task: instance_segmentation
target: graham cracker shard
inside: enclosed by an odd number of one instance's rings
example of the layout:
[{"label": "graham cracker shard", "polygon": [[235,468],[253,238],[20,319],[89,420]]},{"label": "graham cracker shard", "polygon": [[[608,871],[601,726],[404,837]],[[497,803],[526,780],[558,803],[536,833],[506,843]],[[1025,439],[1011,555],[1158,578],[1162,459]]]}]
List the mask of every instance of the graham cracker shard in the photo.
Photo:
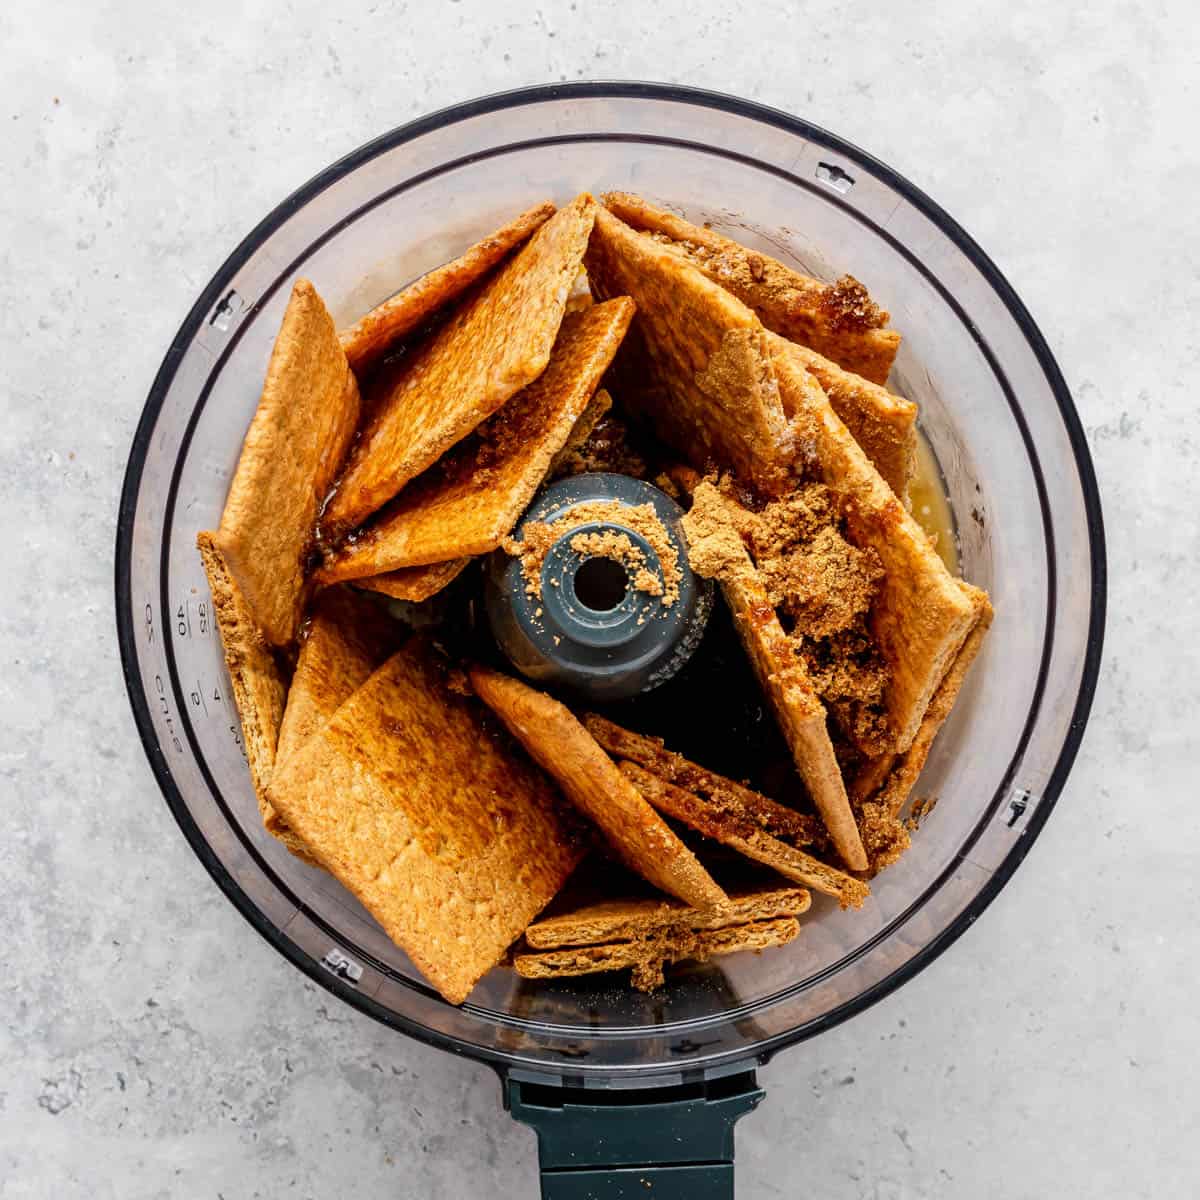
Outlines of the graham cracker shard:
[{"label": "graham cracker shard", "polygon": [[354,434],[361,408],[358,388],[323,302],[310,282],[302,278],[295,283],[272,354],[259,404],[246,436],[215,539],[237,580],[256,623],[271,643],[280,647],[296,639],[303,600],[305,562],[320,507],[331,487]]},{"label": "graham cracker shard", "polygon": [[395,343],[417,330],[440,309],[460,295],[496,266],[554,213],[555,204],[545,201],[527,210],[472,246],[460,257],[431,271],[371,310],[351,327],[339,333],[339,339],[351,367],[358,374],[363,374]]},{"label": "graham cracker shard", "polygon": [[677,255],[643,237],[604,209],[599,209],[586,260],[591,289],[599,296],[629,295],[639,309],[621,357],[630,386],[620,392],[623,403],[651,425],[659,436],[703,470],[713,460],[765,493],[775,495],[787,489],[794,449],[761,324],[749,308]]},{"label": "graham cracker shard", "polygon": [[875,304],[863,286],[847,275],[832,285],[803,274],[764,254],[655,206],[635,195],[613,192],[602,197],[605,208],[661,246],[679,255],[752,309],[768,329],[808,347],[842,367],[877,384],[885,383],[901,340],[899,332],[886,327],[890,315]]},{"label": "graham cracker shard", "polygon": [[975,621],[949,669],[941,681],[921,720],[917,733],[907,751],[867,765],[862,774],[855,782],[854,792],[866,799],[875,793],[880,782],[882,786],[873,800],[890,819],[898,819],[925,765],[935,737],[952,710],[969,669],[980,649],[993,618],[993,610],[986,592],[960,580],[960,587],[975,609]]},{"label": "graham cracker shard", "polygon": [[[916,466],[918,405],[892,393],[885,388],[847,370],[812,350],[796,345],[792,353],[824,391],[830,405],[883,479],[899,499],[907,505],[909,488]],[[794,399],[791,389],[784,387],[780,392],[786,407]],[[789,411],[787,416],[794,417],[796,413]]]},{"label": "graham cracker shard", "polygon": [[479,703],[452,690],[431,645],[415,638],[380,667],[276,772],[268,793],[273,804],[321,861],[362,903],[446,1000],[459,1004],[552,897],[580,859],[580,850],[551,783],[488,722]]},{"label": "graham cracker shard", "polygon": [[197,535],[197,544],[210,588],[216,620],[239,719],[251,777],[264,827],[301,859],[313,861],[300,839],[279,819],[266,793],[274,769],[287,686],[279,667],[254,619],[219,547],[215,533],[206,530]]},{"label": "graham cracker shard", "polygon": [[829,733],[826,711],[812,684],[807,667],[784,631],[769,596],[739,535],[726,506],[732,503],[710,482],[701,482],[693,494],[693,505],[684,521],[692,569],[719,581],[740,639],[772,709],[804,783],[841,858],[852,871],[867,870],[868,860]]},{"label": "graham cracker shard", "polygon": [[288,694],[278,739],[277,762],[285,761],[328,721],[346,699],[399,647],[405,632],[376,602],[343,588],[332,588],[321,593],[315,601]]},{"label": "graham cracker shard", "polygon": [[565,794],[604,834],[628,868],[667,893],[702,908],[723,905],[726,895],[686,846],[624,776],[578,719],[562,703],[522,682],[482,666],[471,667],[470,680],[475,691],[535,759],[557,781]]},{"label": "graham cracker shard", "polygon": [[811,839],[811,819],[733,780],[727,779],[667,750],[660,740],[630,731],[591,714],[584,719],[587,728],[610,755],[623,760],[619,767],[648,801],[666,815],[797,882],[836,898],[843,908],[862,906],[870,889],[859,880],[823,862],[799,848]]},{"label": "graham cracker shard", "polygon": [[518,521],[589,402],[628,327],[634,311],[633,301],[623,298],[592,306],[564,319],[547,368],[477,431],[400,494],[370,527],[320,569],[315,576],[322,583],[377,575],[383,572],[485,553],[495,549]]},{"label": "graham cracker shard", "polygon": [[687,961],[704,962],[713,957],[744,951],[757,952],[787,944],[798,936],[801,924],[793,917],[784,917],[710,930],[671,930],[658,938],[596,946],[586,946],[515,955],[513,962],[518,975],[531,979],[565,978],[632,968],[631,983],[637,990],[652,991],[665,983],[663,968],[666,964]]},{"label": "graham cracker shard", "polygon": [[589,236],[597,205],[586,193],[546,221],[507,263],[469,295],[445,324],[401,362],[375,403],[323,518],[325,530],[334,535],[357,526],[522,389],[534,381],[546,367]]},{"label": "graham cracker shard", "polygon": [[572,456],[578,453],[591,436],[599,422],[612,410],[613,400],[608,391],[600,387],[593,395],[586,408],[576,421],[565,443],[555,455],[547,475],[552,478],[564,467]]},{"label": "graham cracker shard", "polygon": [[462,573],[470,563],[470,558],[464,557],[445,562],[405,568],[371,577],[356,579],[355,585],[399,600],[417,603],[425,601],[438,593]]},{"label": "graham cracker shard", "polygon": [[918,524],[882,478],[818,388],[814,389],[800,349],[771,333],[771,343],[781,388],[788,395],[797,426],[814,446],[817,477],[841,497],[847,540],[861,549],[872,549],[884,569],[869,616],[869,626],[889,675],[884,701],[895,753],[903,754],[910,746],[937,687],[977,620],[976,604],[952,576]]},{"label": "graham cracker shard", "polygon": [[730,891],[727,905],[720,909],[699,909],[674,898],[664,896],[615,898],[584,905],[538,920],[525,930],[525,942],[532,949],[555,949],[564,947],[640,940],[677,926],[694,931],[726,928],[752,921],[803,915],[811,906],[811,897],[803,887],[765,887]]}]

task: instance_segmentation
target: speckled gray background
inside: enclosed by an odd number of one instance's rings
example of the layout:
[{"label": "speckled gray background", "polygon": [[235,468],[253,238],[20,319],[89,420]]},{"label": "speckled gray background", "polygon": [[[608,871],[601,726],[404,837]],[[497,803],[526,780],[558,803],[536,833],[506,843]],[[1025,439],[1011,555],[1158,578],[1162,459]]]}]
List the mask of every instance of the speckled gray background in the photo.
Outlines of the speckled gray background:
[{"label": "speckled gray background", "polygon": [[386,1031],[315,989],[258,938],[206,877],[166,812],[136,739],[119,672],[111,602],[113,519],[127,447],[158,360],[196,293],[241,236],[288,191],[374,133],[459,99],[520,84],[583,77],[662,78],[738,93],[802,114],[879,154],[942,202],[990,251],[1039,320],[1077,397],[1104,489],[1112,576],[1109,648],[1091,727],[1069,788],[1025,867],[973,930],[929,970],[878,1007],[764,1069],[768,1101],[738,1129],[742,1197],[1185,1197],[1200,1187],[1197,967],[1197,583],[1197,380],[1200,375],[1200,166],[1196,146],[1198,16],[1190,0],[1106,3],[680,4],[377,3],[35,4],[20,0],[0,7],[0,398],[0,483],[6,555],[0,578],[0,946],[0,1197],[17,1198],[532,1196],[534,1138],[502,1114],[494,1075]]}]

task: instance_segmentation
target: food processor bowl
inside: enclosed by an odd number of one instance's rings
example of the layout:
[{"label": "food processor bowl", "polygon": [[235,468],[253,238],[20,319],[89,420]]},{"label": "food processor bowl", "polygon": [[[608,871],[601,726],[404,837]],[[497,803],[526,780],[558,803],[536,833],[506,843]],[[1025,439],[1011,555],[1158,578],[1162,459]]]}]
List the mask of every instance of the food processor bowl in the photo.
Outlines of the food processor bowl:
[{"label": "food processor bowl", "polygon": [[[892,170],[833,135],[785,114],[725,96],[651,84],[579,84],[520,90],[460,105],[388,133],[339,161],[288,198],[239,245],[189,312],[156,377],[133,444],[120,508],[116,571],[117,617],[124,669],[138,728],[166,799],[195,852],[233,903],[279,952],[342,1000],[405,1033],[491,1063],[525,1084],[610,1089],[692,1084],[738,1073],[858,1012],[919,971],[970,925],[1019,865],[1057,800],[1082,735],[1098,671],[1104,612],[1104,544],[1098,494],[1080,423],[1061,375],[1029,314],[987,256],[945,212]],[[299,862],[261,828],[195,535],[217,524],[293,280],[311,278],[340,327],[543,197],[562,203],[580,191],[634,191],[826,280],[849,272],[866,284],[904,336],[890,385],[920,404],[920,428],[937,460],[955,518],[962,574],[991,593],[996,621],[923,773],[917,792],[938,798],[902,860],[875,879],[865,908],[848,912],[817,896],[799,938],[782,949],[672,968],[664,988],[646,996],[607,976],[531,984],[504,967],[490,971],[460,1008],[445,1003],[333,877]]]}]

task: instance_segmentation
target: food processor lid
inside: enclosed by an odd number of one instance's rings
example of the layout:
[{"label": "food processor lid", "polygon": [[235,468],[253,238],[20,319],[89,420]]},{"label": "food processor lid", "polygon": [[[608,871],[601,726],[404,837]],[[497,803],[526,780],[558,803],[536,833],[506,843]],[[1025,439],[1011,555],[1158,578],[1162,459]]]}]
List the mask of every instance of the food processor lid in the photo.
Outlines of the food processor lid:
[{"label": "food processor lid", "polygon": [[[1015,870],[1051,812],[1079,746],[1098,675],[1105,603],[1105,554],[1098,492],[1081,425],[1047,344],[1007,282],[968,235],[918,189],[871,157],[814,125],[743,100],[677,87],[632,83],[558,85],[487,97],[431,115],[380,137],[332,166],[289,197],[247,237],[204,290],[166,354],[134,439],[119,510],[116,561],[117,632],[133,711],[153,769],[185,836],[219,885],[256,928],[301,970],[359,1009],[425,1040],[538,1077],[641,1087],[646,1079],[718,1074],[835,1024],[880,998],[927,964],[974,921]],[[286,283],[377,205],[526,154],[562,192],[574,187],[570,155],[587,153],[610,166],[635,153],[645,171],[656,157],[673,170],[682,198],[752,174],[766,193],[803,197],[849,228],[862,229],[872,270],[892,262],[921,282],[916,304],[960,322],[964,357],[1004,405],[1005,436],[1026,455],[1011,487],[957,506],[967,564],[1002,554],[1009,565],[1023,557],[1044,581],[1044,615],[1030,662],[1029,713],[994,767],[987,797],[975,797],[955,850],[914,892],[888,895],[873,936],[817,974],[747,991],[717,974],[689,980],[648,1008],[600,989],[596,1022],[590,1026],[564,999],[567,1020],[520,991],[451,1008],[417,980],[399,976],[378,942],[347,939],[345,902],[318,882],[301,894],[284,876],[293,867],[247,835],[232,802],[234,765],[209,761],[202,740],[228,718],[227,700],[191,669],[212,625],[205,594],[179,565],[196,530],[189,471],[219,479],[232,450],[208,441],[224,378],[250,329],[270,325]],[[938,453],[948,478],[969,475],[971,446],[948,439]],[[954,396],[955,420],[970,423],[989,400],[966,390]],[[1023,503],[1040,519],[1019,530],[1005,523],[1004,502]],[[346,295],[343,305],[360,310],[381,297]],[[919,391],[919,359],[901,380]],[[595,185],[639,182],[607,178],[601,169]],[[1041,455],[1053,456],[1054,471],[1042,470]],[[838,251],[852,270],[856,250]]]}]

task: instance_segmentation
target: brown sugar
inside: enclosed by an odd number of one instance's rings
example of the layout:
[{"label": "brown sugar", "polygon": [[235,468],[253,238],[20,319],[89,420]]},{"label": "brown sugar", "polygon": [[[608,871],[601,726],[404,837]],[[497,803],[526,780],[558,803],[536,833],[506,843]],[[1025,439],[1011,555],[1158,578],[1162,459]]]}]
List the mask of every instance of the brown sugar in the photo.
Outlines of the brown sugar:
[{"label": "brown sugar", "polygon": [[729,510],[718,492],[712,487],[698,487],[694,494],[692,506],[682,522],[688,543],[688,555],[691,568],[700,576],[719,580],[730,573],[744,567],[746,558],[746,550],[738,531],[731,522]]},{"label": "brown sugar", "polygon": [[509,555],[520,559],[527,595],[541,596],[541,571],[547,553],[559,538],[570,530],[592,522],[607,522],[621,525],[641,535],[656,554],[662,574],[661,580],[647,567],[645,554],[627,535],[612,530],[576,534],[569,545],[579,554],[609,556],[626,568],[635,589],[657,597],[664,608],[669,608],[678,600],[681,571],[677,549],[665,527],[649,503],[632,506],[613,501],[589,501],[575,506],[553,523],[529,522],[523,527],[521,539],[507,538],[501,545]]},{"label": "brown sugar", "polygon": [[881,328],[887,324],[890,316],[872,300],[866,287],[853,277],[845,274],[822,294],[820,303],[825,312],[830,328],[836,331],[855,331]]},{"label": "brown sugar", "polygon": [[619,417],[610,414],[601,418],[581,445],[565,453],[557,464],[552,476],[556,479],[585,473],[600,472],[621,474],[644,479],[649,474],[645,458],[631,444],[628,427]]}]

